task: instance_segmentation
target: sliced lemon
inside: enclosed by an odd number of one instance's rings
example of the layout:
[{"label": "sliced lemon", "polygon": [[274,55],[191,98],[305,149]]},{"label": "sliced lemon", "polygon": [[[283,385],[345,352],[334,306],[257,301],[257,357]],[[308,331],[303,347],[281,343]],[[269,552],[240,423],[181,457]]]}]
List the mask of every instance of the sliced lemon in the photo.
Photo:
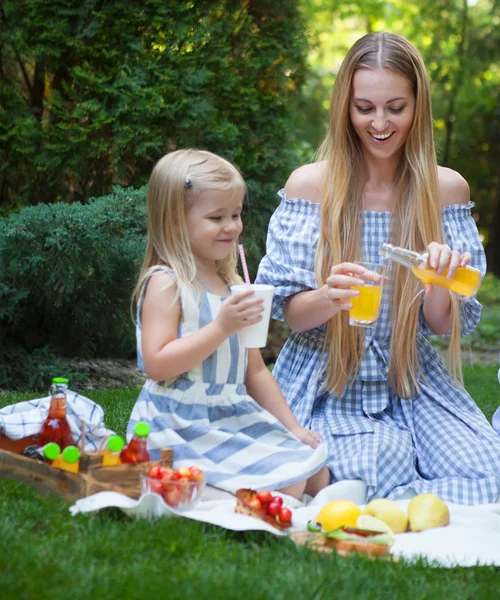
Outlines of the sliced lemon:
[{"label": "sliced lemon", "polygon": [[364,529],[381,533],[386,533],[395,539],[395,535],[391,528],[382,520],[372,516],[363,514],[358,517],[356,525],[360,529]]}]

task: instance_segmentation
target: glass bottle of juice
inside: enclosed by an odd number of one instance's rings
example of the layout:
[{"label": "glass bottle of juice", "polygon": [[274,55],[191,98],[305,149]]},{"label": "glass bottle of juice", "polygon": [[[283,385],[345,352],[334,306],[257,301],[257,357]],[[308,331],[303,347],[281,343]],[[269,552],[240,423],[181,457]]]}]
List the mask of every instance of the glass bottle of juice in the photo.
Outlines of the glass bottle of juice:
[{"label": "glass bottle of juice", "polygon": [[123,448],[124,448],[125,442],[122,437],[118,435],[114,435],[109,438],[107,442],[106,447],[103,453],[103,457],[102,466],[115,466],[121,464],[120,454]]},{"label": "glass bottle of juice", "polygon": [[42,425],[38,438],[38,445],[42,447],[51,442],[56,442],[62,449],[69,445],[75,445],[71,432],[70,426],[66,417],[66,394],[68,386],[68,380],[64,378],[54,378],[50,389],[51,399],[47,418]]},{"label": "glass bottle of juice", "polygon": [[390,259],[406,267],[411,268],[412,272],[425,284],[432,284],[444,287],[464,296],[470,297],[476,293],[481,283],[481,274],[479,270],[469,266],[462,267],[458,267],[453,278],[447,278],[447,268],[439,275],[434,268],[428,267],[428,258],[429,254],[426,251],[421,253],[394,246],[388,243],[383,243],[380,249],[380,254],[387,259]]},{"label": "glass bottle of juice", "polygon": [[44,459],[52,463],[60,456],[61,452],[60,446],[54,442],[50,442],[44,446],[42,450]]},{"label": "glass bottle of juice", "polygon": [[144,422],[138,422],[134,428],[134,434],[129,443],[120,453],[120,458],[122,463],[138,463],[150,461],[150,456],[147,450],[147,437],[150,432],[150,428],[148,424]]}]

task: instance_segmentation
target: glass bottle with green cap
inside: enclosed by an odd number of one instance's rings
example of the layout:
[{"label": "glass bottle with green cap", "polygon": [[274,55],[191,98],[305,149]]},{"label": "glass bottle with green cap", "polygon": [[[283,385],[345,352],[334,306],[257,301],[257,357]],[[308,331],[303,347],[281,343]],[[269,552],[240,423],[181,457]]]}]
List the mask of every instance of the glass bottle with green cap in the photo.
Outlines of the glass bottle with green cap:
[{"label": "glass bottle with green cap", "polygon": [[51,462],[55,461],[59,457],[61,453],[60,447],[56,442],[50,442],[44,446],[42,451],[44,459]]},{"label": "glass bottle with green cap", "polygon": [[138,422],[134,428],[134,433],[128,445],[121,451],[120,456],[122,463],[138,463],[150,461],[150,456],[147,450],[147,437],[150,432],[150,428],[148,424],[144,422]]},{"label": "glass bottle with green cap", "polygon": [[108,440],[106,446],[103,453],[103,457],[102,466],[115,466],[121,464],[120,454],[123,449],[125,445],[125,441],[121,436],[117,435],[112,435]]},{"label": "glass bottle with green cap", "polygon": [[38,436],[38,445],[42,447],[51,442],[57,443],[62,449],[69,445],[74,445],[74,441],[69,424],[66,417],[66,395],[68,387],[68,379],[59,377],[53,379],[50,391],[51,397],[50,404],[47,417],[43,423]]}]

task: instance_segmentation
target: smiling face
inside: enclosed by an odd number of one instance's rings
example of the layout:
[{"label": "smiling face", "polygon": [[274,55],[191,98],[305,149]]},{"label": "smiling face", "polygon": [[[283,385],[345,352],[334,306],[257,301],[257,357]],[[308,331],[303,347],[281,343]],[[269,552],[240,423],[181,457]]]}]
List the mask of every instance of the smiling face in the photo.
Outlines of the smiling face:
[{"label": "smiling face", "polygon": [[377,159],[384,159],[396,156],[404,145],[412,126],[415,109],[415,98],[411,82],[405,77],[387,69],[373,69],[363,68],[356,71],[353,77],[349,113],[352,124],[361,141],[363,152],[367,155]]},{"label": "smiling face", "polygon": [[203,190],[198,193],[186,215],[186,221],[191,249],[197,264],[204,264],[225,259],[230,255],[243,228],[241,219],[241,215],[243,199],[235,194],[234,190]]}]

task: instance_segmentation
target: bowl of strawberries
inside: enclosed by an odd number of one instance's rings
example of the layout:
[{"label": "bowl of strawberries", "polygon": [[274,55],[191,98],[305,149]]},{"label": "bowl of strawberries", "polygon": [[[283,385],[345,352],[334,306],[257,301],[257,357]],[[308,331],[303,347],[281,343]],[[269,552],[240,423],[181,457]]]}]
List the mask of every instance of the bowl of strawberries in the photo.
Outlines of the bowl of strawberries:
[{"label": "bowl of strawberries", "polygon": [[189,467],[181,467],[175,470],[171,468],[159,465],[152,465],[147,474],[143,474],[141,481],[141,493],[155,493],[160,495],[168,506],[180,511],[193,509],[201,498],[205,487],[205,480],[203,471],[194,465]]}]

